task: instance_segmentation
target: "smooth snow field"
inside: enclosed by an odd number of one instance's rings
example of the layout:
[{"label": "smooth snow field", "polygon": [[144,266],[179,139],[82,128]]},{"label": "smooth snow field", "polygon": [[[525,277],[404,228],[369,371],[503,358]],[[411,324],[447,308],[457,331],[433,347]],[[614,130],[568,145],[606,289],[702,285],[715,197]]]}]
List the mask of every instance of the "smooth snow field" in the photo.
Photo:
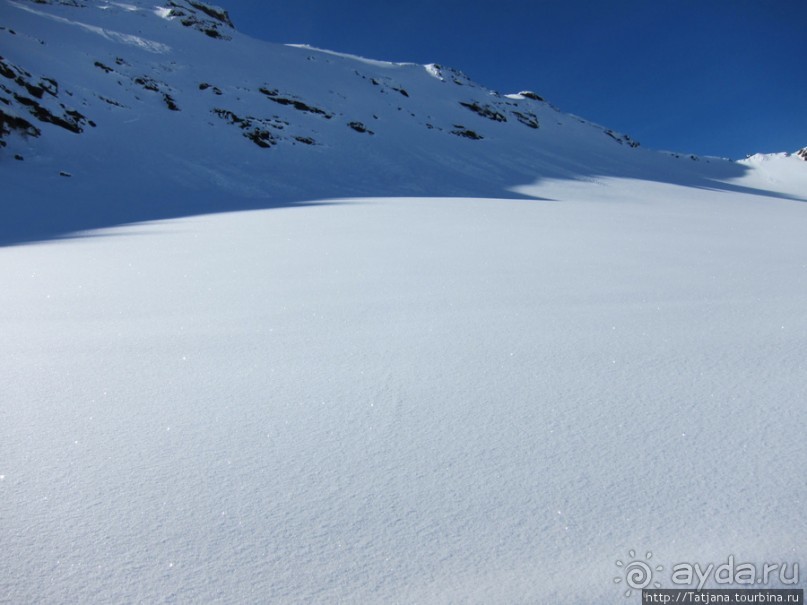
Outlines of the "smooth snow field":
[{"label": "smooth snow field", "polygon": [[369,198],[135,224],[0,249],[0,602],[21,603],[639,603],[638,592],[626,598],[623,563],[651,554],[657,579],[668,588],[671,568],[678,563],[805,563],[807,380],[807,203],[790,199],[616,179],[541,183],[530,190],[541,199]]}]

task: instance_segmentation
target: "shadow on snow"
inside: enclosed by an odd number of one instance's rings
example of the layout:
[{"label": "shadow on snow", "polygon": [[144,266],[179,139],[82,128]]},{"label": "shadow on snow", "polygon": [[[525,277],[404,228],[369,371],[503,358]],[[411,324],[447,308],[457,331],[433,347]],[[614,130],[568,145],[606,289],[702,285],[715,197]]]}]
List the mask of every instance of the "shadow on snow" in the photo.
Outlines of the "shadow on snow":
[{"label": "shadow on snow", "polygon": [[[602,178],[636,179],[713,191],[806,201],[800,197],[726,182],[744,176],[751,168],[725,160],[676,158],[646,150],[637,150],[631,155],[562,158],[538,151],[528,157],[509,155],[500,159],[473,155],[463,158],[436,158],[427,154],[413,158],[412,153],[398,165],[380,162],[376,165],[364,158],[362,170],[357,170],[355,159],[345,155],[312,168],[310,164],[278,166],[256,179],[253,172],[237,173],[212,162],[207,166],[190,165],[160,174],[160,164],[120,168],[117,175],[105,173],[102,179],[80,174],[36,179],[30,170],[18,170],[19,166],[6,165],[3,200],[0,204],[0,247],[70,237],[88,237],[87,231],[133,223],[235,211],[324,205],[330,200],[364,197],[460,197],[553,200],[549,197],[541,197],[540,184],[548,180],[571,180],[590,181]],[[524,186],[537,187],[535,196],[514,191]]]}]

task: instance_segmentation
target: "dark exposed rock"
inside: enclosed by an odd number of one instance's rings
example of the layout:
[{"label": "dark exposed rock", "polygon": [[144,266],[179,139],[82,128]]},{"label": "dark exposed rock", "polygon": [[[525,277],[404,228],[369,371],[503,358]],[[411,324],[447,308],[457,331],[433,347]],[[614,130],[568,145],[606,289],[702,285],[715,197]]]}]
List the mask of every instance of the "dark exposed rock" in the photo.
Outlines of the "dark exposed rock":
[{"label": "dark exposed rock", "polygon": [[163,93],[163,100],[170,111],[181,111],[172,96],[166,93]]},{"label": "dark exposed rock", "polygon": [[455,125],[456,130],[449,131],[454,135],[461,137],[466,138],[473,140],[480,140],[485,138],[472,130],[467,129],[462,126]]},{"label": "dark exposed rock", "polygon": [[207,15],[234,29],[234,25],[231,20],[227,11],[222,9],[217,8],[207,4],[193,0],[188,0],[188,4],[197,9],[202,11]]},{"label": "dark exposed rock", "polygon": [[215,108],[211,111],[219,117],[224,120],[239,127],[243,132],[243,136],[250,140],[258,146],[262,148],[268,148],[276,144],[276,140],[267,127],[279,127],[268,120],[248,116],[244,118],[240,117],[230,110],[219,108]]},{"label": "dark exposed rock", "polygon": [[27,107],[36,107],[40,105],[36,100],[14,93],[14,99],[20,104]]},{"label": "dark exposed rock", "polygon": [[543,98],[534,92],[530,91],[521,91],[519,94],[524,97],[530,99],[542,102],[546,101]]},{"label": "dark exposed rock", "polygon": [[[32,74],[0,57],[0,75],[12,81],[20,88],[20,92],[14,92],[4,85],[0,85],[3,91],[9,93],[20,108],[24,108],[34,117],[41,122],[48,123],[55,125],[75,133],[83,132],[83,125],[88,123],[95,126],[93,122],[87,120],[85,116],[76,110],[68,109],[63,104],[58,103],[62,111],[60,116],[57,110],[52,110],[40,103],[46,94],[57,99],[59,92],[59,84],[54,78],[42,77],[35,85]],[[3,134],[8,134],[12,129],[20,132],[25,135],[40,136],[40,130],[18,116],[10,116],[4,113],[3,124]],[[3,98],[5,105],[12,106],[11,99]]]},{"label": "dark exposed rock", "polygon": [[171,8],[169,15],[178,18],[183,26],[195,29],[214,39],[231,40],[230,36],[224,34],[218,29],[222,26],[231,29],[235,29],[227,11],[196,0],[185,0],[184,4],[176,0],[168,0],[166,5]]},{"label": "dark exposed rock", "polygon": [[632,139],[629,135],[625,135],[619,136],[610,129],[605,129],[604,132],[606,135],[613,139],[617,142],[621,144],[626,144],[632,148],[636,148],[640,146],[639,142]]},{"label": "dark exposed rock", "polygon": [[274,138],[269,131],[257,128],[255,128],[247,132],[246,132],[244,136],[251,140],[260,147],[264,148],[268,148],[275,144]]},{"label": "dark exposed rock", "polygon": [[46,123],[50,123],[77,134],[83,132],[82,124],[85,120],[85,117],[77,111],[68,111],[64,114],[68,117],[58,116],[46,108],[37,104],[31,108],[31,113],[39,120]]},{"label": "dark exposed rock", "polygon": [[5,113],[4,111],[0,110],[0,140],[13,131],[25,136],[39,137],[41,134],[41,130],[23,118]]},{"label": "dark exposed rock", "polygon": [[363,123],[356,121],[348,122],[348,126],[354,130],[360,133],[367,133],[371,135],[375,133],[368,129]]},{"label": "dark exposed rock", "polygon": [[225,120],[235,124],[243,122],[244,120],[236,115],[235,113],[229,110],[219,108],[215,108],[211,111],[221,118]]},{"label": "dark exposed rock", "polygon": [[134,83],[149,91],[161,93],[163,102],[165,103],[169,110],[176,111],[180,110],[174,98],[167,92],[163,88],[169,88],[162,83],[148,76],[139,76],[133,79]]},{"label": "dark exposed rock", "polygon": [[53,97],[57,97],[59,90],[59,86],[57,81],[51,78],[44,77],[40,80],[39,84],[42,89]]},{"label": "dark exposed rock", "polygon": [[99,95],[97,95],[99,99],[100,99],[106,103],[117,107],[125,107],[124,105],[119,102],[109,98]]},{"label": "dark exposed rock", "polygon": [[13,97],[21,106],[26,107],[30,114],[40,121],[46,123],[50,123],[75,133],[79,133],[83,132],[83,124],[88,123],[92,126],[96,126],[92,121],[88,122],[85,116],[76,110],[67,109],[63,104],[59,104],[64,112],[62,116],[57,115],[47,108],[41,105],[37,100],[15,93],[14,92]]},{"label": "dark exposed rock", "polygon": [[20,75],[24,74],[30,77],[30,73],[20,70],[6,61],[4,58],[0,57],[0,74],[4,77],[15,81],[18,75],[17,71],[22,72]]},{"label": "dark exposed rock", "polygon": [[539,122],[536,115],[528,112],[524,113],[513,110],[513,114],[519,122],[531,128],[535,129],[539,129]]},{"label": "dark exposed rock", "polygon": [[160,90],[159,83],[151,78],[147,76],[140,76],[135,78],[134,78],[133,82],[139,85],[145,89],[150,91],[159,92]]},{"label": "dark exposed rock", "polygon": [[221,39],[225,37],[215,28],[202,28],[201,31],[210,37],[216,39]]},{"label": "dark exposed rock", "polygon": [[437,64],[430,64],[429,69],[432,74],[442,81],[446,81],[450,79],[455,84],[461,86],[466,85],[473,86],[473,84],[469,78],[461,71],[448,67]]},{"label": "dark exposed rock", "polygon": [[200,83],[198,88],[203,91],[205,90],[212,89],[213,93],[219,96],[222,95],[222,91],[217,87],[205,82],[201,83]]},{"label": "dark exposed rock", "polygon": [[114,71],[114,69],[106,65],[99,61],[95,61],[94,64],[97,67],[101,69],[106,73],[110,73]]},{"label": "dark exposed rock", "polygon": [[482,117],[499,122],[505,122],[508,120],[505,116],[488,105],[481,105],[474,101],[470,103],[464,102],[460,102],[461,105],[476,113]]},{"label": "dark exposed rock", "polygon": [[15,82],[19,86],[26,89],[27,93],[38,99],[42,99],[45,93],[55,96],[58,92],[58,85],[55,80],[48,78],[43,78],[36,84],[33,83],[33,77],[31,73],[7,61],[2,57],[0,57],[0,75]]},{"label": "dark exposed rock", "polygon": [[86,120],[85,116],[79,112],[75,110],[66,110],[65,115],[78,124],[79,121]]},{"label": "dark exposed rock", "polygon": [[322,109],[308,105],[300,100],[288,98],[280,96],[279,90],[273,89],[267,89],[266,87],[262,87],[258,90],[270,100],[281,105],[291,106],[300,111],[322,115],[327,119],[331,119],[332,115]]},{"label": "dark exposed rock", "polygon": [[27,82],[22,83],[24,87],[28,92],[30,94],[37,99],[41,99],[44,95],[45,89],[44,87],[31,84]]},{"label": "dark exposed rock", "polygon": [[[380,93],[385,93],[387,89],[400,93],[403,96],[408,97],[410,96],[407,90],[400,86],[394,85],[387,83],[381,81],[374,77],[369,78],[372,85],[376,86],[381,87]],[[366,80],[369,79],[357,71],[354,72],[358,75]]]},{"label": "dark exposed rock", "polygon": [[802,160],[807,161],[807,147],[805,147],[796,152],[796,155],[802,159]]}]

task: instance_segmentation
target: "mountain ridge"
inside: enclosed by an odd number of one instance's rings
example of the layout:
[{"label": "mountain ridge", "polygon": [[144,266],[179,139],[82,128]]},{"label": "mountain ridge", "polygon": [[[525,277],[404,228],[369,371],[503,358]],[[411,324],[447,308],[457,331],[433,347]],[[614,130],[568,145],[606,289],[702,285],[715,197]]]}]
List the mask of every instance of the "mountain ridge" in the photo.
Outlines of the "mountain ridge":
[{"label": "mountain ridge", "polygon": [[[629,177],[738,191],[755,189],[730,183],[749,173],[749,166],[728,160],[646,150],[630,137],[561,111],[532,91],[504,95],[476,83],[461,71],[438,64],[390,63],[299,45],[282,45],[255,40],[236,31],[226,9],[193,0],[171,0],[158,7],[144,2],[88,4],[79,0],[5,0],[6,24],[0,31],[0,157],[10,173],[4,178],[34,198],[29,210],[12,209],[16,234],[24,239],[137,220],[346,197],[414,195],[524,197],[524,186],[551,179]],[[64,224],[42,228],[41,211],[54,212],[53,191],[57,191]],[[88,202],[103,180],[125,186],[108,185],[106,205]],[[7,243],[17,237],[7,229],[0,240]],[[170,197],[170,203],[156,203],[154,196]],[[73,218],[65,208],[76,208]]]}]

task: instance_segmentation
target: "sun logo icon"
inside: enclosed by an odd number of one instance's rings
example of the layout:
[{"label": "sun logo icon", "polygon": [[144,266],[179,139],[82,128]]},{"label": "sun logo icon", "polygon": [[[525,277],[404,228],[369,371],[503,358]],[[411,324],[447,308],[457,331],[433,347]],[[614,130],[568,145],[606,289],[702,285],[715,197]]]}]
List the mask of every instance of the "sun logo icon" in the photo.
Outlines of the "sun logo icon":
[{"label": "sun logo icon", "polygon": [[636,550],[631,550],[627,553],[631,561],[627,563],[620,560],[616,560],[616,566],[623,570],[625,576],[615,577],[614,584],[621,584],[624,580],[628,588],[624,595],[627,597],[631,596],[633,590],[641,590],[646,588],[652,584],[656,588],[660,588],[660,583],[652,581],[654,572],[659,572],[663,571],[663,566],[659,565],[652,567],[650,562],[653,556],[653,552],[647,552],[645,556],[645,560],[636,560]]}]

